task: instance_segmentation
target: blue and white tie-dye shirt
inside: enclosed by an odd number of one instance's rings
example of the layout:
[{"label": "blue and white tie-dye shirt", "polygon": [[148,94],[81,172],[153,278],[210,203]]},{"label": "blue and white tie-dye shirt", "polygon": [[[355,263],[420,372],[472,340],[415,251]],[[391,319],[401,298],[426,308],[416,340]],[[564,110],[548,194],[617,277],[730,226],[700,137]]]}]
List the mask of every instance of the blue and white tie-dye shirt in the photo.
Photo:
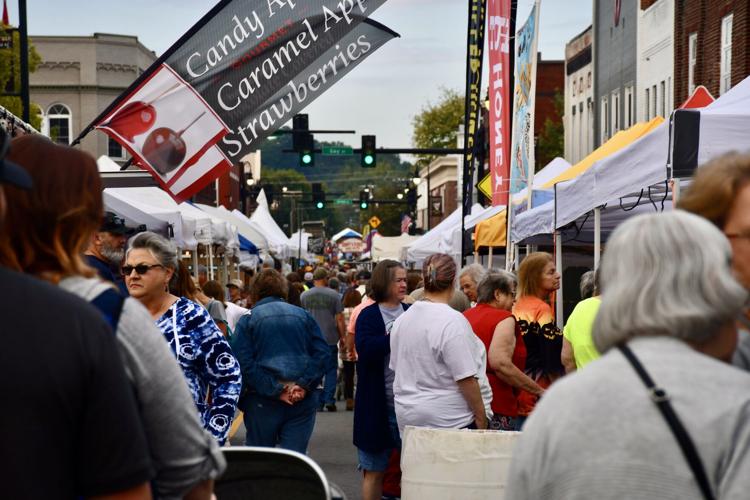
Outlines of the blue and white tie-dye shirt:
[{"label": "blue and white tie-dye shirt", "polygon": [[[176,301],[156,323],[178,359],[201,417],[204,427],[223,445],[227,437],[235,412],[241,389],[241,374],[239,364],[234,356],[228,343],[206,310],[202,306],[183,297]],[[210,403],[205,402],[210,388]]]}]

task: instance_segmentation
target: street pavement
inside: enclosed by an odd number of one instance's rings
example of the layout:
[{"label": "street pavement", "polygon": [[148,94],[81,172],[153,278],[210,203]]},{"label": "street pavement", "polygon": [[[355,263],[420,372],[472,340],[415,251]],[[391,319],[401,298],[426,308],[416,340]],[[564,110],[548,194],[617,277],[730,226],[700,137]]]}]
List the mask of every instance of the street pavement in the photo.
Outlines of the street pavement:
[{"label": "street pavement", "polygon": [[[337,404],[338,412],[318,412],[316,416],[316,422],[312,438],[309,446],[308,455],[320,465],[330,482],[335,483],[346,495],[348,500],[358,500],[361,496],[361,475],[356,469],[358,461],[356,449],[352,443],[353,413],[344,411],[345,404],[340,400]],[[245,435],[244,423],[231,440],[232,445],[244,445]]]}]

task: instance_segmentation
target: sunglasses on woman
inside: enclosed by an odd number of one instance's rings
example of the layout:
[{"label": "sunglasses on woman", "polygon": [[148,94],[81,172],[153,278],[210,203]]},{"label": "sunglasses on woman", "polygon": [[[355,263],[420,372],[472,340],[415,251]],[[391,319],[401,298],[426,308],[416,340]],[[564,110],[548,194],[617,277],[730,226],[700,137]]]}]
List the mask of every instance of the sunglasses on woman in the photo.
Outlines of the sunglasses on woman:
[{"label": "sunglasses on woman", "polygon": [[158,267],[165,267],[160,264],[149,265],[147,264],[138,264],[140,265],[132,266],[128,265],[122,266],[122,272],[123,276],[127,276],[131,275],[134,269],[138,275],[143,275],[147,273],[150,269]]}]

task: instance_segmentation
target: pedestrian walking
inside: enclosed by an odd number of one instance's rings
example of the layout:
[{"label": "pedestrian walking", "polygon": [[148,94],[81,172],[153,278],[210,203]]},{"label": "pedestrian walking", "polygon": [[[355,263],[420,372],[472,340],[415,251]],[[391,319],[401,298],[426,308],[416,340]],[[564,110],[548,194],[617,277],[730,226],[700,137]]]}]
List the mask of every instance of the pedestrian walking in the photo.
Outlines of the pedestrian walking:
[{"label": "pedestrian walking", "polygon": [[[518,296],[513,309],[513,314],[518,322],[527,351],[526,366],[525,372],[544,390],[565,373],[561,362],[562,334],[555,322],[553,309],[548,302],[551,296],[560,287],[560,277],[551,255],[544,252],[535,252],[527,256],[521,263],[518,273]],[[539,396],[522,390],[519,396],[519,416],[526,417],[532,412]]]},{"label": "pedestrian walking", "polygon": [[520,430],[523,420],[518,414],[518,390],[524,390],[539,397],[545,391],[524,373],[527,352],[519,326],[511,312],[516,292],[516,277],[507,271],[496,271],[486,275],[479,283],[477,289],[478,304],[464,313],[474,332],[484,345],[488,360],[486,372],[492,392],[491,408],[493,415],[489,425],[490,429],[513,431]]},{"label": "pedestrian walking", "polygon": [[457,268],[453,259],[447,254],[432,254],[423,263],[423,276],[425,288],[425,299],[414,304],[397,320],[391,333],[390,344],[391,350],[390,367],[395,373],[393,389],[398,428],[401,433],[406,425],[450,429],[487,429],[492,393],[486,377],[486,356],[484,348],[464,316],[447,305],[455,286]]},{"label": "pedestrian walking", "polygon": [[459,274],[459,288],[467,297],[472,304],[477,303],[477,289],[478,285],[485,276],[487,272],[483,266],[477,263],[473,263],[462,268]]},{"label": "pedestrian walking", "polygon": [[603,357],[552,385],[525,424],[511,462],[506,497],[516,499],[545,499],[594,498],[603,500],[629,498],[677,498],[682,499],[745,498],[750,488],[750,375],[729,365],[737,339],[735,320],[745,305],[748,295],[731,270],[731,253],[729,241],[708,221],[680,210],[636,216],[618,227],[609,239],[601,264],[602,303],[594,325],[594,342]]},{"label": "pedestrian walking", "polygon": [[[344,320],[347,329],[345,337],[340,343],[339,349],[341,358],[343,365],[343,392],[346,403],[346,411],[353,411],[354,407],[354,378],[356,367],[357,355],[353,340],[354,336],[354,331],[350,333],[350,329],[352,314],[356,307],[362,303],[362,297],[356,289],[350,288],[345,293],[342,301]],[[351,335],[351,342],[349,339]]]},{"label": "pedestrian walking", "polygon": [[[43,231],[53,221],[68,228],[75,224],[75,215],[46,203],[44,217],[33,217],[25,209],[21,200],[40,199],[50,192],[49,184],[33,186],[32,178],[18,163],[42,157],[54,179],[40,178],[73,186],[86,181],[70,173],[77,170],[79,157],[39,136],[24,136],[14,139],[11,154],[5,158],[12,143],[0,126],[0,286],[3,347],[0,351],[0,385],[6,404],[0,415],[0,461],[3,465],[3,496],[7,498],[31,498],[60,499],[90,497],[151,499],[150,480],[154,477],[149,450],[132,388],[127,379],[115,336],[101,312],[80,298],[44,281],[19,273],[19,269],[33,268],[33,275],[45,274],[56,263],[58,246],[70,236],[66,231],[58,231],[31,246],[24,240],[23,251],[19,253],[15,237],[20,222],[28,232]],[[77,235],[78,253],[68,265],[93,273],[81,256],[89,241]],[[97,210],[92,214],[91,232],[98,228],[102,216],[101,197]],[[56,148],[59,155],[34,147],[41,142]],[[93,159],[88,158],[93,170],[88,179],[96,183],[99,179]],[[98,196],[98,190],[86,194]]]},{"label": "pedestrian walking", "polygon": [[358,449],[359,467],[363,472],[362,496],[364,500],[379,500],[382,494],[383,480],[393,450],[400,451],[401,446],[393,399],[393,388],[394,372],[389,368],[390,348],[390,333],[396,320],[410,307],[402,302],[406,292],[406,272],[402,265],[393,260],[385,260],[378,263],[374,269],[369,282],[373,303],[361,310],[356,318],[355,341],[358,358],[357,365],[357,390],[355,396],[353,442]]},{"label": "pedestrian walking", "polygon": [[584,299],[577,304],[567,321],[563,330],[563,343],[561,353],[561,361],[567,373],[580,369],[592,361],[601,357],[594,344],[592,335],[594,322],[601,303],[599,288],[599,270],[591,273],[591,279],[585,278],[589,273],[585,273],[581,280],[581,289],[588,288],[590,281],[591,292],[590,296]]},{"label": "pedestrian walking", "polygon": [[164,237],[151,232],[142,232],[130,239],[126,257],[126,263],[123,270],[130,293],[144,305],[169,344],[182,370],[204,426],[222,446],[225,442],[233,419],[241,388],[240,368],[225,338],[203,306],[184,297],[177,297],[169,292],[169,285],[178,267],[178,252],[176,246]]},{"label": "pedestrian walking", "polygon": [[237,325],[234,347],[243,372],[243,393],[240,403],[247,432],[246,442],[248,446],[280,447],[305,453],[315,424],[317,401],[316,389],[327,368],[329,360],[329,348],[315,320],[307,311],[284,302],[286,282],[276,270],[264,269],[254,280],[251,290],[254,306],[251,314],[241,317]]},{"label": "pedestrian walking", "polygon": [[303,293],[300,297],[301,306],[310,313],[319,326],[329,346],[328,362],[325,373],[323,391],[320,397],[319,410],[326,409],[333,412],[337,410],[335,396],[337,380],[338,358],[338,343],[344,339],[345,329],[343,314],[343,307],[338,292],[328,287],[328,271],[322,267],[318,267],[313,274],[313,287]]},{"label": "pedestrian walking", "polygon": [[134,232],[126,227],[124,219],[112,212],[106,211],[100,228],[95,233],[85,252],[85,258],[88,265],[96,269],[101,278],[115,284],[125,297],[128,293],[120,269],[124,259],[125,247],[128,236]]}]

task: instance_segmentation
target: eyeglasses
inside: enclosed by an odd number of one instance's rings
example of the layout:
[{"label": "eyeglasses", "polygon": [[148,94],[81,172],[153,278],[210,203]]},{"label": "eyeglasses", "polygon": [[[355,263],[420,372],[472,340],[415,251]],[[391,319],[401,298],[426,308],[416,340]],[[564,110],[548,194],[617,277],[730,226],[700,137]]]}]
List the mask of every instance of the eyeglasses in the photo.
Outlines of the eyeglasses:
[{"label": "eyeglasses", "polygon": [[150,265],[146,264],[141,264],[134,266],[126,265],[122,267],[122,276],[130,276],[134,269],[138,275],[143,275],[147,273],[150,269],[158,267],[164,267],[163,265],[159,264]]}]

